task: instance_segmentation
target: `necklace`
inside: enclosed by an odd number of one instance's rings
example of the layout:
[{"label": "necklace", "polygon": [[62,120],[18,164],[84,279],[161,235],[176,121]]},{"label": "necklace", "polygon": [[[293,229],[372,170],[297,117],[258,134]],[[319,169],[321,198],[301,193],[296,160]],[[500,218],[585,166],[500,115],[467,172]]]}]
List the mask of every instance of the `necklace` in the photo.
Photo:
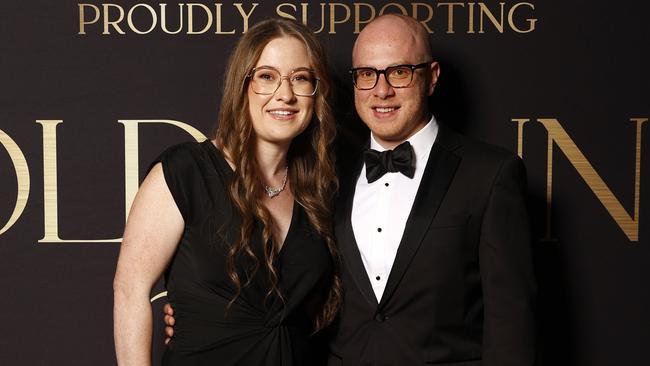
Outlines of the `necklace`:
[{"label": "necklace", "polygon": [[285,169],[284,177],[283,178],[282,185],[279,187],[271,187],[265,184],[264,183],[264,188],[268,197],[271,198],[278,196],[286,187],[287,180],[288,174],[288,165]]}]

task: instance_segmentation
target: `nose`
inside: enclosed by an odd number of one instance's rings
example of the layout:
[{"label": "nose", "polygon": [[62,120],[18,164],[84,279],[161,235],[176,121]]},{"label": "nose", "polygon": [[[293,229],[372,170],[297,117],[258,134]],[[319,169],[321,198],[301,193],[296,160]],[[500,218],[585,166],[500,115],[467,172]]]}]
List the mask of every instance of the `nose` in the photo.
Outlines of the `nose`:
[{"label": "nose", "polygon": [[379,98],[384,99],[393,95],[394,95],[394,88],[388,83],[384,74],[380,74],[378,78],[377,83],[373,89],[373,93]]},{"label": "nose", "polygon": [[292,88],[288,77],[281,77],[280,84],[278,88],[275,93],[276,100],[281,100],[285,102],[289,102],[295,99],[295,95]]}]

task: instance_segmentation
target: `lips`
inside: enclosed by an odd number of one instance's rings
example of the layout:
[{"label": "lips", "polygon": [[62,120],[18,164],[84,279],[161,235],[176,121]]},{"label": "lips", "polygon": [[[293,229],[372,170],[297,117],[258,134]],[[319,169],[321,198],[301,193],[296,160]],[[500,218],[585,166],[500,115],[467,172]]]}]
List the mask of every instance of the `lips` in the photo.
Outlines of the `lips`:
[{"label": "lips", "polygon": [[373,109],[378,112],[381,113],[389,113],[394,111],[399,108],[395,107],[374,107]]},{"label": "lips", "polygon": [[397,112],[399,110],[400,106],[388,106],[385,105],[381,106],[372,106],[371,108],[373,112],[374,115],[378,118],[388,118],[394,116]]},{"label": "lips", "polygon": [[278,108],[276,109],[271,109],[267,111],[272,117],[279,119],[283,119],[292,118],[295,114],[299,113],[297,109],[287,108]]},{"label": "lips", "polygon": [[270,111],[269,113],[276,115],[285,116],[287,116],[295,113],[296,112],[288,111]]}]

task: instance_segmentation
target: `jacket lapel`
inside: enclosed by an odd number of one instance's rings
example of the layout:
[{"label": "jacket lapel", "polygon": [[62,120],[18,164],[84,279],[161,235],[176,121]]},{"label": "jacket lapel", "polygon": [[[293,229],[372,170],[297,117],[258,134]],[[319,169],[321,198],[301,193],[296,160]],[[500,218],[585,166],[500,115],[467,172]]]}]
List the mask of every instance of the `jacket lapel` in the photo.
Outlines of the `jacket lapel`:
[{"label": "jacket lapel", "polygon": [[459,147],[460,142],[458,137],[455,133],[440,124],[436,140],[432,147],[425,170],[416,195],[413,206],[409,215],[403,235],[382,297],[379,305],[380,309],[391,297],[421,244],[428,229],[451,183],[461,158],[452,152]]},{"label": "jacket lapel", "polygon": [[[378,303],[366,271],[355,239],[351,221],[351,216],[356,183],[360,174],[363,164],[362,154],[359,154],[350,170],[341,174],[342,179],[339,192],[339,197],[337,201],[335,227],[337,243],[341,254],[343,265],[349,271],[354,283],[373,310],[377,307]],[[344,283],[344,286],[350,286],[350,283]]]}]

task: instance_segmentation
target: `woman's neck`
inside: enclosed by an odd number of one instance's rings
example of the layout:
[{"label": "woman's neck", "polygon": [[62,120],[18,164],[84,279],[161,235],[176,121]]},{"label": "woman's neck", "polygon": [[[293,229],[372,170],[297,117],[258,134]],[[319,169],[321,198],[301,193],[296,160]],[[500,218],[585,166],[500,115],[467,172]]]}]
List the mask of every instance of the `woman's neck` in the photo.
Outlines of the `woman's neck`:
[{"label": "woman's neck", "polygon": [[256,148],[256,156],[262,180],[267,184],[272,185],[282,180],[287,168],[287,156],[289,145],[281,145],[264,142],[258,142]]}]

